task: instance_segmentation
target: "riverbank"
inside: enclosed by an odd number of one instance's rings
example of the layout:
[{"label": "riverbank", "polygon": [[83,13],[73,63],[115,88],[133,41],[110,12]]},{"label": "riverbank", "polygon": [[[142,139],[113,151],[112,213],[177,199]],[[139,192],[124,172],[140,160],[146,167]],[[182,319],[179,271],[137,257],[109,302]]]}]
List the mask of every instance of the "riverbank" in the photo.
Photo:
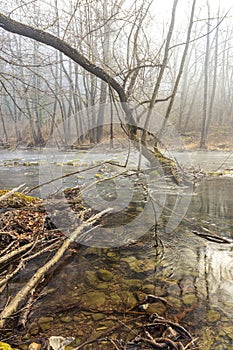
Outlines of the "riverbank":
[{"label": "riverbank", "polygon": [[[146,262],[142,259],[133,258],[127,254],[121,262],[128,266],[129,276],[124,275],[116,277],[115,273],[119,268],[119,254],[118,249],[110,249],[102,251],[92,247],[86,248],[77,243],[72,239],[64,251],[64,256],[55,259],[61,249],[70,238],[52,225],[43,207],[43,202],[38,198],[31,197],[15,192],[5,198],[11,192],[3,191],[0,200],[1,209],[0,218],[1,233],[0,237],[1,251],[0,257],[1,267],[1,313],[0,317],[1,337],[0,349],[5,350],[10,350],[14,348],[25,350],[36,346],[36,349],[47,349],[49,344],[56,350],[62,349],[53,344],[51,338],[57,337],[62,341],[68,337],[75,344],[69,346],[69,350],[74,349],[89,349],[89,345],[94,349],[113,349],[114,343],[119,350],[127,348],[134,349],[142,348],[153,349],[156,345],[168,350],[172,346],[178,349],[197,349],[195,341],[189,332],[179,322],[177,307],[175,300],[170,301],[161,295],[147,294],[153,290],[148,281],[144,286],[139,276],[146,271],[148,273],[154,269],[154,262]],[[80,201],[79,192],[75,189],[66,193],[72,207],[78,215],[84,219],[84,224],[83,228],[87,227],[88,219],[95,223],[93,214],[88,209],[85,217],[83,205]],[[144,245],[151,244],[155,238],[150,234],[147,238],[133,243],[133,247],[137,250]],[[63,278],[67,280],[56,290],[58,271],[65,266]],[[94,269],[90,266],[97,255],[103,258],[103,266]],[[75,275],[71,267],[72,261],[79,265],[79,274],[86,264],[85,274]],[[67,268],[70,269],[68,281],[66,272]],[[73,285],[78,277],[78,284]],[[4,302],[10,297],[9,303]],[[61,287],[63,291],[61,296]]]},{"label": "riverbank", "polygon": [[[199,339],[198,344],[202,350],[212,350],[217,343],[229,349],[232,333],[231,323],[232,318],[231,309],[232,298],[229,292],[229,286],[232,256],[231,247],[227,248],[223,241],[232,237],[232,182],[231,169],[228,174],[221,174],[204,177],[194,190],[186,218],[173,233],[166,232],[164,225],[171,212],[165,210],[156,228],[152,227],[146,232],[145,227],[137,222],[131,229],[140,237],[122,247],[110,248],[99,248],[81,245],[77,241],[69,248],[61,261],[40,283],[26,305],[29,311],[27,327],[20,330],[16,325],[4,333],[2,339],[16,348],[27,349],[32,341],[45,344],[51,336],[75,337],[75,342],[69,345],[74,349],[91,340],[95,342],[80,348],[86,349],[91,348],[115,349],[109,338],[121,349],[119,339],[129,343],[133,341],[138,334],[142,337],[141,326],[150,322],[148,317],[155,312],[168,322],[178,323]],[[8,302],[14,296],[45,262],[50,260],[67,236],[67,232],[57,231],[46,219],[45,211],[28,208],[27,203],[21,202],[18,208],[7,208],[6,203],[1,213],[4,242],[2,249],[7,248],[14,239],[17,247],[17,238],[21,239],[20,247],[30,244],[24,252],[22,262],[19,255],[15,255],[15,260],[3,265],[3,273],[13,274],[21,262],[20,270],[14,275],[2,294],[2,309]],[[29,173],[28,180],[38,180],[39,169],[43,164],[40,151],[19,151],[4,152],[1,162],[1,172],[5,171],[6,187],[12,173],[12,180],[22,182],[22,174]],[[74,171],[81,163],[86,165],[94,164],[98,165],[90,175],[91,182],[103,179],[104,174],[98,164],[104,153],[86,151],[59,152],[59,158],[53,166],[56,176],[59,168],[63,173]],[[232,164],[231,152],[208,151],[188,152],[189,157],[183,152],[174,153],[180,164],[189,164],[189,158],[198,159],[205,169],[218,167],[223,164],[222,169],[230,168]],[[166,192],[166,206],[173,209],[175,199],[181,197],[174,186],[167,188],[155,188],[156,199],[162,193]],[[141,304],[150,293],[159,299],[145,311],[140,309]],[[120,225],[114,227],[121,242],[129,233],[129,227]],[[221,243],[206,240],[211,238],[210,231],[223,238]],[[63,218],[62,207],[59,205],[54,207],[57,217]],[[117,151],[114,156],[119,160],[124,159],[125,154]],[[88,178],[86,174],[77,180],[83,185]],[[15,316],[24,315],[24,307]],[[54,244],[54,251],[50,245],[45,251],[47,243]],[[32,238],[39,240],[35,246]],[[38,247],[42,254],[36,256]],[[70,205],[75,204],[71,196]],[[103,191],[103,187],[99,186],[99,191]],[[138,210],[137,215],[144,211]],[[46,228],[47,234],[42,233]],[[34,254],[36,258],[30,259]],[[221,288],[220,294],[217,288]],[[47,168],[51,170],[48,163]]]}]

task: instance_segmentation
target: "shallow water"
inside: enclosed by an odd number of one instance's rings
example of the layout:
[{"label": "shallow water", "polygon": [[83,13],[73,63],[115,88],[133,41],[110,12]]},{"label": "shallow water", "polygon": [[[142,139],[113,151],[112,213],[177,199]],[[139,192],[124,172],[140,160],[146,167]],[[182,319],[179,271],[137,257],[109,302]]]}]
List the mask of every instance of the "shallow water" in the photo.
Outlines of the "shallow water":
[{"label": "shallow water", "polygon": [[[164,297],[175,307],[171,310],[160,303],[153,306],[152,311],[176,320],[189,329],[197,339],[201,350],[232,349],[233,343],[233,244],[228,245],[211,242],[195,235],[192,231],[200,232],[207,229],[223,237],[233,239],[233,178],[229,177],[205,178],[194,190],[186,215],[178,227],[172,232],[166,231],[166,220],[160,214],[157,236],[162,242],[154,239],[152,229],[146,228],[143,232],[143,227],[137,224],[133,228],[140,231],[138,242],[128,246],[111,248],[77,247],[71,258],[58,269],[43,292],[44,296],[34,305],[30,320],[31,337],[42,334],[75,336],[77,344],[102,331],[107,326],[111,327],[116,321],[115,310],[130,308],[142,297],[149,293]],[[5,164],[1,169],[1,178],[0,185],[7,188],[16,186],[26,181],[30,187],[38,183],[38,165],[26,166],[20,163],[15,167]],[[199,152],[191,155],[192,161],[209,170],[215,170],[224,163],[223,168],[232,167],[232,159],[229,152]],[[41,154],[36,152],[18,154],[17,152],[12,154],[21,163],[25,161],[41,161]],[[22,272],[9,287],[8,293],[17,289],[33,272],[35,268],[32,264],[30,272]],[[173,188],[166,188],[166,205],[172,209],[177,195]],[[3,153],[1,158],[2,162],[10,158],[8,153]],[[74,154],[70,152],[65,161],[74,159]],[[176,153],[177,158],[182,162],[182,153]],[[66,164],[66,171],[75,168]],[[122,237],[125,233],[124,229],[120,228]],[[64,305],[70,305],[66,312]],[[158,192],[158,188],[153,187],[153,190]],[[46,322],[42,317],[49,317]],[[97,157],[92,156],[96,162]],[[185,155],[183,163],[187,160]],[[64,160],[63,154],[60,161]],[[88,161],[93,161],[91,156]],[[80,178],[80,182],[85,180]]]}]

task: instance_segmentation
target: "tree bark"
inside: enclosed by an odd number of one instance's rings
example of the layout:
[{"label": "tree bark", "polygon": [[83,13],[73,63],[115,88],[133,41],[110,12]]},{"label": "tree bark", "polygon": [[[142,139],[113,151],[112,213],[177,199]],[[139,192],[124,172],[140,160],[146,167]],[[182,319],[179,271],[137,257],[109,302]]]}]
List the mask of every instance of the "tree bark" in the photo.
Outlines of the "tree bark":
[{"label": "tree bark", "polygon": [[209,3],[207,0],[208,14],[207,28],[206,43],[205,59],[204,70],[204,96],[202,112],[202,127],[201,131],[200,148],[205,150],[206,146],[206,127],[207,117],[208,101],[209,81],[209,64],[210,44],[210,39],[209,35],[210,27],[210,10]]}]

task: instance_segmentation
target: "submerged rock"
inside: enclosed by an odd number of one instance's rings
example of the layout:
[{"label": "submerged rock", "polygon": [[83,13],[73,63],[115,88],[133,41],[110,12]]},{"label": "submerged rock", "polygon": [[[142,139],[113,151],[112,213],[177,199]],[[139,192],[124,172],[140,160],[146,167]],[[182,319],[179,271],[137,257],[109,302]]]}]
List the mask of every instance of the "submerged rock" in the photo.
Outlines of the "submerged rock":
[{"label": "submerged rock", "polygon": [[95,321],[98,321],[104,319],[105,317],[106,316],[102,313],[95,313],[92,315],[92,319]]},{"label": "submerged rock", "polygon": [[86,294],[84,294],[81,298],[81,303],[82,303],[84,307],[94,307],[92,306],[98,307],[102,306],[105,302],[106,300],[106,296],[104,292],[96,291],[98,292],[90,292]]},{"label": "submerged rock", "polygon": [[65,323],[69,323],[72,322],[72,317],[70,316],[64,316],[60,318],[61,322]]},{"label": "submerged rock", "polygon": [[29,345],[28,350],[40,350],[41,348],[41,344],[34,342],[33,342]]},{"label": "submerged rock", "polygon": [[120,294],[120,296],[122,301],[122,305],[128,308],[131,308],[137,304],[137,301],[134,295],[131,293],[127,291],[122,291]]},{"label": "submerged rock", "polygon": [[38,319],[38,323],[40,328],[43,332],[49,330],[51,327],[51,325],[54,321],[53,317],[42,317]]},{"label": "submerged rock", "polygon": [[104,269],[101,269],[97,271],[97,275],[99,278],[100,279],[105,282],[109,282],[109,281],[113,280],[114,276],[113,273],[108,270]]},{"label": "submerged rock", "polygon": [[221,316],[220,316],[219,312],[218,312],[214,310],[209,310],[207,313],[206,318],[207,316],[207,321],[210,322],[215,322],[219,320]]},{"label": "submerged rock", "polygon": [[132,257],[131,259],[125,260],[128,262],[130,269],[138,273],[149,271],[154,269],[155,268],[155,264],[153,259],[140,259],[140,260],[136,258]]},{"label": "submerged rock", "polygon": [[183,296],[183,301],[185,305],[191,305],[197,302],[197,298],[195,294],[187,294]]},{"label": "submerged rock", "polygon": [[35,323],[33,323],[30,328],[29,331],[31,335],[37,335],[39,332],[39,326]]},{"label": "submerged rock", "polygon": [[151,315],[155,313],[159,315],[160,316],[164,316],[167,308],[166,307],[165,305],[160,302],[152,304],[149,304],[149,305],[147,309],[146,308],[146,313],[149,315]]},{"label": "submerged rock", "polygon": [[98,283],[98,279],[95,272],[93,271],[86,271],[85,276],[85,278],[87,282],[91,287],[95,287]]}]

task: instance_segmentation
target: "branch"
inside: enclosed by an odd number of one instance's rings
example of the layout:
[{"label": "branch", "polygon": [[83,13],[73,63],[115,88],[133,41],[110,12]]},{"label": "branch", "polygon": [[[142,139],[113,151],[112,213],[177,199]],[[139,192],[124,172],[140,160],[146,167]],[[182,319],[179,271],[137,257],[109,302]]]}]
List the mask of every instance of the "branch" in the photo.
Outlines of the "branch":
[{"label": "branch", "polygon": [[[219,25],[220,27],[220,25],[227,16],[231,9],[231,7],[227,12],[221,19],[216,26],[211,29],[211,30],[204,34],[198,37],[188,41],[188,45],[189,44],[191,43],[199,40],[206,36],[210,35]],[[170,47],[169,50],[173,49],[179,46],[182,46],[187,44],[187,40],[186,42],[181,42],[183,43],[176,44]]]},{"label": "branch", "polygon": [[3,328],[8,317],[9,317],[17,310],[19,306],[31,292],[41,278],[60,260],[72,242],[74,242],[80,234],[86,228],[90,226],[94,223],[101,217],[112,210],[111,208],[104,210],[97,214],[91,217],[85,222],[78,227],[63,243],[54,256],[50,260],[37,270],[35,274],[31,278],[22,288],[9,303],[1,313],[0,316],[0,329]]},{"label": "branch", "polygon": [[44,31],[22,23],[14,20],[5,15],[0,12],[0,27],[5,30],[9,32],[18,34],[22,36],[27,37],[47,45],[54,48],[64,54],[75,62],[81,66],[87,71],[93,74],[97,77],[104,81],[112,87],[117,93],[122,104],[122,107],[125,113],[128,122],[132,125],[136,125],[130,109],[126,102],[127,102],[127,97],[125,92],[122,86],[107,72],[102,68],[94,64],[90,61],[82,54],[76,49],[71,46],[63,40],[49,33]]},{"label": "branch", "polygon": [[14,250],[7,254],[3,255],[0,259],[0,264],[2,264],[13,258],[13,257],[22,253],[29,248],[31,248],[34,243],[35,242],[31,242],[29,243],[24,245]]}]

